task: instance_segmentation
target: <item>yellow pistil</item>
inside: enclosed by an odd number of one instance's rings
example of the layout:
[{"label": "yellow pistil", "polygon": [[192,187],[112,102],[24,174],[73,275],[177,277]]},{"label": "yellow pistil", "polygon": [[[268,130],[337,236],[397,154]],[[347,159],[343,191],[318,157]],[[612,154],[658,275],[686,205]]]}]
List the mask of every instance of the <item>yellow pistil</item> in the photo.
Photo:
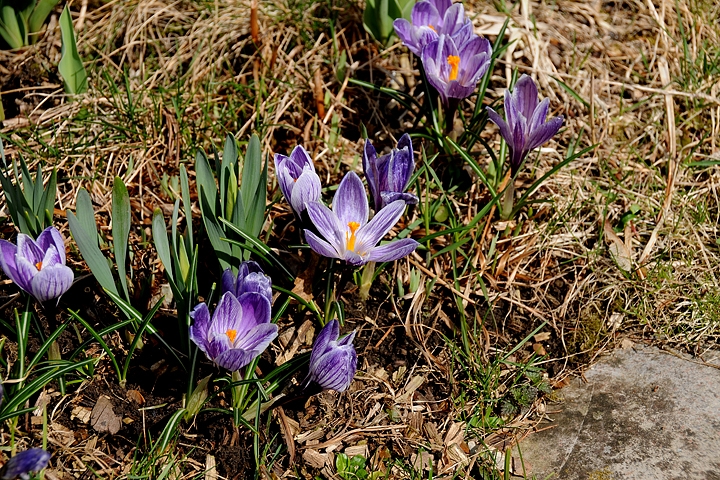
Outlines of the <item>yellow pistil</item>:
[{"label": "yellow pistil", "polygon": [[428,25],[428,27],[432,30],[437,33],[437,31],[433,25]]},{"label": "yellow pistil", "polygon": [[42,261],[38,262],[35,265],[38,271],[40,271],[42,267]]},{"label": "yellow pistil", "polygon": [[347,241],[347,249],[354,252],[355,250],[356,232],[360,226],[360,224],[356,222],[348,222],[348,226],[350,229],[350,234],[346,233]]},{"label": "yellow pistil", "polygon": [[234,329],[230,329],[226,331],[226,334],[230,340],[231,343],[234,343],[234,341],[237,335],[237,331]]},{"label": "yellow pistil", "polygon": [[449,76],[450,81],[457,79],[460,60],[459,56],[451,55],[447,57],[447,61],[451,68]]}]

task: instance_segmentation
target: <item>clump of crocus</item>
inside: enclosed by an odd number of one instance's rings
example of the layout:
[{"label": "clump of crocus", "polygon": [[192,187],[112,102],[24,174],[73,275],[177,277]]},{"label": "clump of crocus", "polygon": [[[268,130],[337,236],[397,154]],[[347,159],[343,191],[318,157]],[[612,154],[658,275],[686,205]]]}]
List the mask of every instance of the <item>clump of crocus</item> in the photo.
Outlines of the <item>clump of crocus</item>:
[{"label": "clump of crocus", "polygon": [[549,99],[545,98],[542,102],[538,102],[538,90],[532,78],[524,74],[516,83],[512,93],[506,89],[504,102],[506,121],[491,108],[487,107],[489,117],[498,127],[510,150],[510,162],[512,174],[516,174],[529,152],[537,148],[552,138],[560,129],[565,119],[561,116],[552,118],[546,121],[549,108]]},{"label": "clump of crocus", "polygon": [[222,276],[222,289],[223,293],[228,292],[232,293],[235,297],[240,298],[244,293],[251,292],[255,292],[261,294],[268,299],[272,303],[272,286],[270,277],[265,275],[261,267],[255,261],[247,261],[241,263],[236,277],[229,268],[225,270]]},{"label": "clump of crocus", "polygon": [[[246,265],[247,271],[241,266],[240,273],[245,275],[233,283],[232,278],[223,277],[223,287],[228,289],[222,296],[211,318],[208,307],[204,302],[195,307],[190,315],[194,322],[189,329],[190,338],[216,365],[231,371],[236,371],[248,364],[265,350],[272,340],[277,337],[278,327],[271,322],[271,298],[268,294],[269,278],[265,280],[258,278],[256,274],[264,276],[258,265]],[[240,293],[236,298],[235,292]]]},{"label": "clump of crocus", "polygon": [[19,453],[9,460],[2,475],[2,480],[10,480],[20,478],[23,480],[28,480],[30,477],[30,473],[39,471],[45,468],[50,460],[51,456],[48,452],[40,448],[34,448]]},{"label": "clump of crocus", "polygon": [[492,48],[488,40],[482,37],[474,36],[460,47],[452,37],[445,35],[440,35],[437,40],[432,41],[423,49],[421,58],[425,69],[428,81],[438,92],[444,105],[449,107],[451,99],[459,100],[469,97],[475,90],[480,80],[487,71],[490,64],[492,53]]},{"label": "clump of crocus", "polygon": [[357,367],[357,357],[355,349],[352,343],[356,332],[352,332],[338,341],[339,333],[339,324],[338,320],[332,320],[322,329],[313,345],[309,365],[309,374],[305,382],[306,386],[314,382],[324,389],[341,392],[347,389],[355,375]]},{"label": "clump of crocus", "polygon": [[320,179],[315,170],[313,162],[308,153],[303,146],[299,145],[292,150],[290,157],[276,153],[274,157],[276,174],[281,191],[297,216],[302,221],[307,202],[320,201],[321,191],[321,184]]},{"label": "clump of crocus", "polygon": [[471,21],[465,17],[463,3],[452,4],[452,0],[422,0],[414,5],[411,14],[411,22],[403,18],[396,19],[393,24],[396,33],[409,50],[420,56],[424,47],[431,42],[438,39],[439,35],[448,35],[453,37],[458,44],[462,44],[473,35]]},{"label": "clump of crocus", "polygon": [[366,140],[363,152],[363,168],[374,203],[376,211],[397,200],[402,200],[407,204],[416,204],[419,200],[414,194],[404,193],[408,186],[415,167],[414,156],[411,140],[408,134],[404,134],[397,143],[397,147],[389,153],[378,158],[376,150],[369,140]]},{"label": "clump of crocus", "polygon": [[342,180],[333,200],[332,210],[320,202],[307,203],[307,213],[319,236],[309,230],[305,230],[306,240],[314,251],[327,257],[342,259],[351,265],[358,266],[370,262],[383,262],[396,260],[413,252],[419,244],[413,239],[399,239],[377,247],[377,244],[397,222],[405,209],[405,200],[396,200],[379,210],[368,223],[369,209],[368,199],[361,180],[354,172],[349,172]]},{"label": "clump of crocus", "polygon": [[0,240],[0,266],[7,276],[22,289],[41,302],[57,299],[71,287],[74,277],[72,270],[66,266],[66,255],[63,237],[55,227],[48,227],[34,241],[30,236],[20,233],[17,238],[17,245],[4,240]]}]

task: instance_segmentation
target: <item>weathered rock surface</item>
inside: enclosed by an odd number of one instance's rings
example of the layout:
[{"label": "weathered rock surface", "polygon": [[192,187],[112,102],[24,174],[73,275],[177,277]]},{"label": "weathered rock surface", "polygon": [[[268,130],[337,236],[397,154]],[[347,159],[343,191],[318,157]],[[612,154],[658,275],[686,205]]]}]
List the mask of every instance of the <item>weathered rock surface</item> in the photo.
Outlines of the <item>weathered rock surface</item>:
[{"label": "weathered rock surface", "polygon": [[587,384],[577,379],[559,392],[562,404],[548,406],[549,417],[553,422],[539,424],[538,429],[552,425],[556,427],[530,435],[519,444],[527,478],[569,480],[720,480],[720,354],[716,352],[702,357],[706,361],[683,359],[656,349],[637,345],[633,348],[615,351],[586,372]]}]

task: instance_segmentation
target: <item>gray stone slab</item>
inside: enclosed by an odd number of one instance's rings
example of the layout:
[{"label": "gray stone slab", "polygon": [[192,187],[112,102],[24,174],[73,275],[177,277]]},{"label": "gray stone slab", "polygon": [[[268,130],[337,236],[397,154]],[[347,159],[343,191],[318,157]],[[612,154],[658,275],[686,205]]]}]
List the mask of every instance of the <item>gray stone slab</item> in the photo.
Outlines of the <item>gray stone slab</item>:
[{"label": "gray stone slab", "polygon": [[[587,384],[577,379],[558,392],[563,401],[560,405],[547,405],[551,423],[542,422],[538,430],[551,425],[555,427],[530,434],[519,445],[527,478],[569,480],[720,480],[720,370],[700,363],[682,359],[654,348],[636,346],[628,349],[615,351],[586,372]],[[717,364],[719,356],[715,354],[713,358],[705,357],[706,361]]]}]

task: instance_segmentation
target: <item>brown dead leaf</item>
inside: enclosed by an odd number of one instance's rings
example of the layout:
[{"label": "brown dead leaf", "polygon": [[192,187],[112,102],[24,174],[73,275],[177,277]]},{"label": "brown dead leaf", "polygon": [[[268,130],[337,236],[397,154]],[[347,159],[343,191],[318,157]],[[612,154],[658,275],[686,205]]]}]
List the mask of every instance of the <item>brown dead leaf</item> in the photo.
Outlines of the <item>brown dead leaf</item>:
[{"label": "brown dead leaf", "polygon": [[606,218],[604,225],[605,240],[609,243],[608,249],[612,258],[620,269],[625,272],[631,272],[633,269],[632,254],[625,244],[613,230],[609,222]]},{"label": "brown dead leaf", "polygon": [[100,396],[97,401],[95,406],[92,411],[91,416],[91,426],[97,431],[101,433],[107,432],[115,435],[121,428],[121,417],[114,413],[111,400],[106,396]]},{"label": "brown dead leaf", "polygon": [[143,396],[139,391],[135,390],[128,390],[126,394],[126,397],[131,401],[139,405],[143,405],[145,402],[145,400]]}]

